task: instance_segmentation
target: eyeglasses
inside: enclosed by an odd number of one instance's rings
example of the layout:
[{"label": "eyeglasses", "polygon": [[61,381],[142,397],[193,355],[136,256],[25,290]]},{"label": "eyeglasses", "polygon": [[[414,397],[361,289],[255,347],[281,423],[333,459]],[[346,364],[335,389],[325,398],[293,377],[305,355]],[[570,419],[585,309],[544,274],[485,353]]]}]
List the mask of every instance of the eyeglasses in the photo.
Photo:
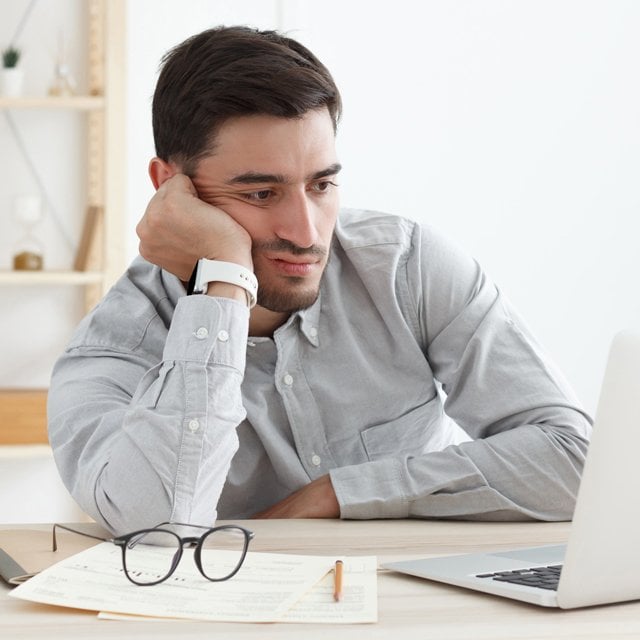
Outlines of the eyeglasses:
[{"label": "eyeglasses", "polygon": [[[125,575],[132,583],[142,586],[156,585],[168,579],[175,571],[181,559],[185,547],[194,548],[194,560],[199,571],[207,579],[214,582],[228,580],[238,572],[244,562],[250,541],[254,536],[253,532],[236,525],[223,525],[213,528],[197,525],[165,522],[148,529],[139,530],[122,536],[107,538],[80,531],[61,524],[53,524],[52,550],[57,552],[56,528],[61,529],[106,542],[111,542],[122,548],[122,564]],[[180,527],[204,529],[203,535],[181,537],[172,529]],[[207,550],[215,550],[215,553],[203,553]]]}]

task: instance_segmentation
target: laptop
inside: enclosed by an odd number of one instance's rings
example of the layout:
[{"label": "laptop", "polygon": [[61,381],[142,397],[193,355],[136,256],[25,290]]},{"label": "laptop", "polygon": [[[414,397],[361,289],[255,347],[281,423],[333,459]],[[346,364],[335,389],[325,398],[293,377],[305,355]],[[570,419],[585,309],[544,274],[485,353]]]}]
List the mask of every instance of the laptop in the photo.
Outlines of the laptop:
[{"label": "laptop", "polygon": [[640,599],[640,404],[640,331],[626,331],[616,335],[612,344],[600,395],[592,436],[580,486],[568,544],[384,563],[383,567],[407,574],[548,607],[573,608]]}]

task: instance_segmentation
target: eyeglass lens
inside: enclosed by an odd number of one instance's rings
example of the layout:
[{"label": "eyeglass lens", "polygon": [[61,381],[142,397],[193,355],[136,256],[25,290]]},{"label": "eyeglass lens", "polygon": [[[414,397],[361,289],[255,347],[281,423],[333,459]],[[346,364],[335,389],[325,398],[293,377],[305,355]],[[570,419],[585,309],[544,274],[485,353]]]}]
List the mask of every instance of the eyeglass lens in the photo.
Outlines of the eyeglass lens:
[{"label": "eyeglass lens", "polygon": [[129,579],[140,585],[153,584],[163,580],[175,568],[175,564],[179,559],[181,548],[180,538],[175,534],[168,531],[156,530],[144,532],[129,540],[124,550],[124,566]]},{"label": "eyeglass lens", "polygon": [[[179,536],[170,531],[160,530],[148,530],[129,540],[125,547],[124,564],[129,579],[139,585],[149,585],[162,581],[172,572],[179,561],[182,543]],[[230,527],[211,531],[202,539],[202,552],[199,556],[203,574],[210,580],[223,580],[235,573],[244,558],[247,542],[245,532],[241,528]]]},{"label": "eyeglass lens", "polygon": [[235,527],[217,529],[208,533],[202,540],[202,548],[200,558],[202,570],[205,576],[211,580],[222,580],[233,574],[242,562],[245,554],[247,542],[246,536],[243,530]]}]

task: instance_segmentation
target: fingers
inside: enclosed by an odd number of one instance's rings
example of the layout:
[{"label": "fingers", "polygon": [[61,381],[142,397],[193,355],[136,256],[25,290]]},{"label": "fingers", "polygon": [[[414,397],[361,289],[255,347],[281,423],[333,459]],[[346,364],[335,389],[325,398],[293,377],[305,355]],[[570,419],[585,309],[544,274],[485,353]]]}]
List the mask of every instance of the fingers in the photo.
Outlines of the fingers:
[{"label": "fingers", "polygon": [[191,179],[184,174],[177,173],[164,181],[158,188],[157,191],[168,191],[187,192],[196,197],[198,197],[197,191]]},{"label": "fingers", "polygon": [[186,175],[176,174],[163,182],[152,197],[142,218],[135,229],[140,240],[139,247],[140,254],[147,260],[174,274],[183,281],[187,281],[197,260],[201,258],[220,259],[223,252],[226,260],[235,261],[251,269],[251,239],[247,232],[225,212],[199,199],[193,183]]}]

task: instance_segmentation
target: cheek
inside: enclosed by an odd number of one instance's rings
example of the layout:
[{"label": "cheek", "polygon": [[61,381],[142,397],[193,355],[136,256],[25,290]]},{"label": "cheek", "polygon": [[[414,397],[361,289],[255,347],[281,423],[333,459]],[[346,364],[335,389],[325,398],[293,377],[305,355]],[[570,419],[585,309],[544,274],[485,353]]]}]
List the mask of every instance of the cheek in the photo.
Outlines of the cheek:
[{"label": "cheek", "polygon": [[325,246],[328,246],[335,227],[339,209],[337,198],[336,201],[329,206],[323,207],[318,217],[316,225],[317,232]]},{"label": "cheek", "polygon": [[325,248],[329,246],[331,242],[331,238],[335,227],[335,218],[330,220],[325,220],[324,223],[318,231],[319,236],[321,240],[321,243]]}]

